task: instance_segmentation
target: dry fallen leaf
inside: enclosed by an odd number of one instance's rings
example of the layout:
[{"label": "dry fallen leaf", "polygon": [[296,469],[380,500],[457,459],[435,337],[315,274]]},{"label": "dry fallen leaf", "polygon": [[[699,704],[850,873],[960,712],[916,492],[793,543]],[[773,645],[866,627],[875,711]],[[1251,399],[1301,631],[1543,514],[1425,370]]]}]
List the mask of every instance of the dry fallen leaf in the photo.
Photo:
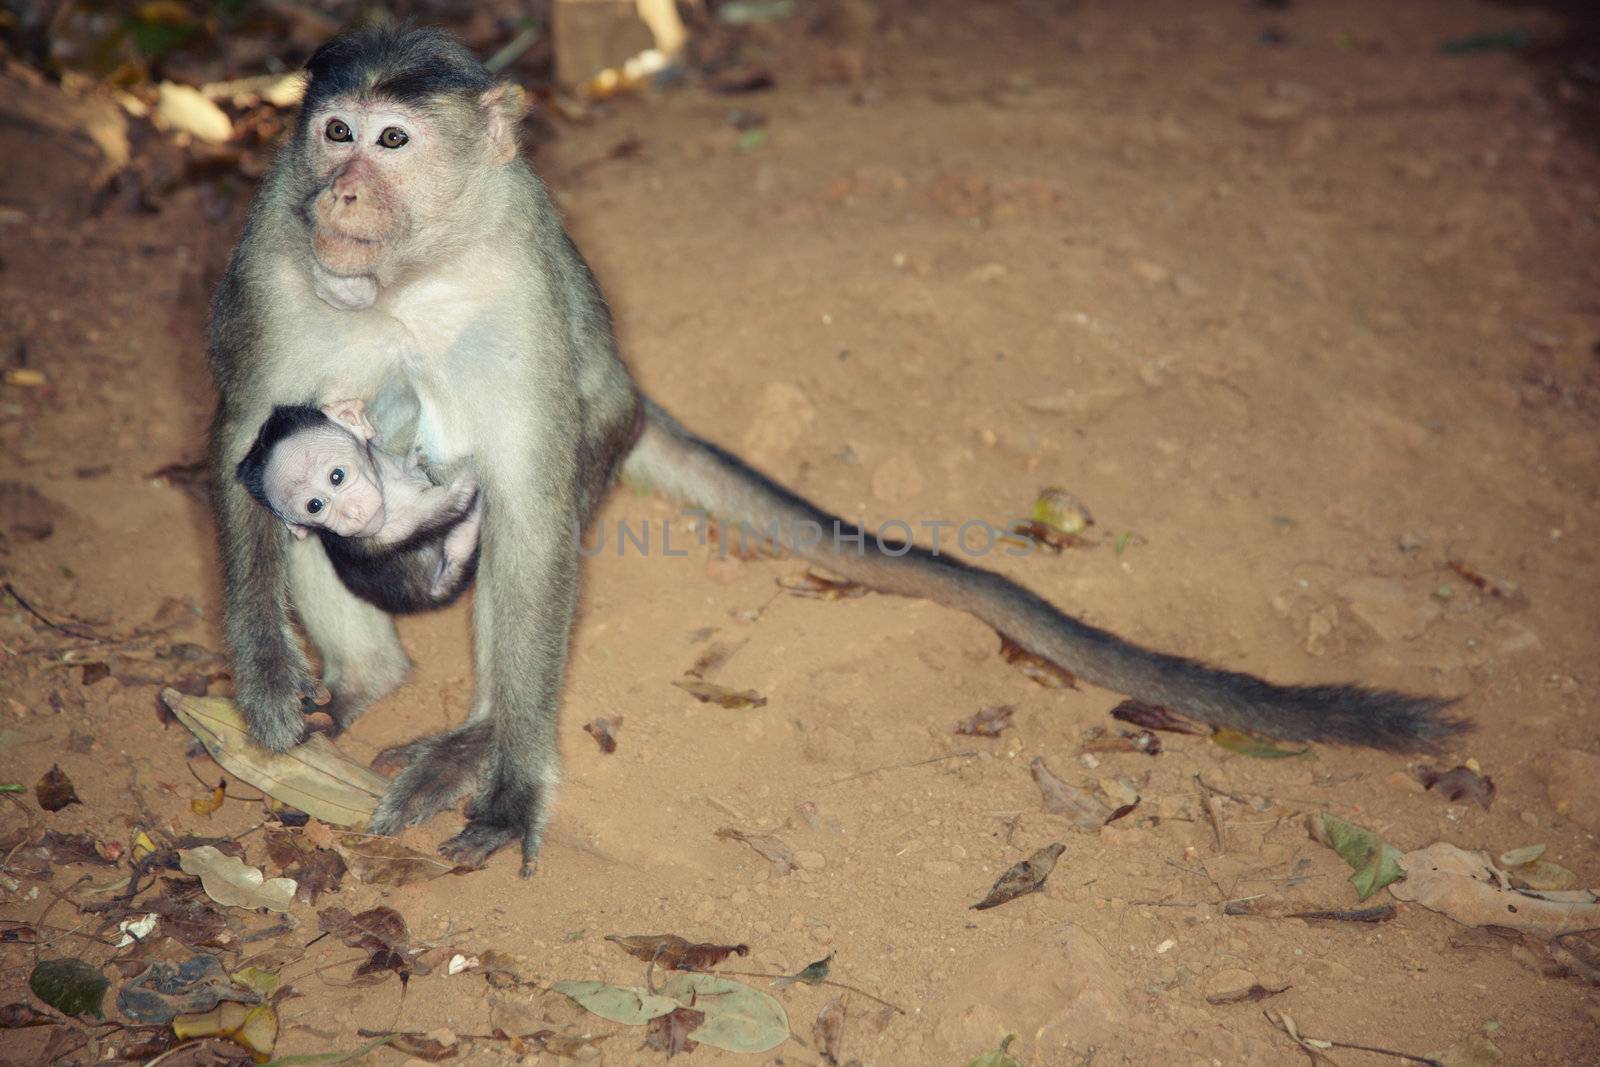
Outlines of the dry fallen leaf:
[{"label": "dry fallen leaf", "polygon": [[369,958],[357,966],[352,976],[353,981],[375,976],[381,979],[386,973],[395,972],[403,982],[408,981],[413,972],[426,973],[428,969],[418,967],[408,951],[409,931],[404,918],[392,908],[381,905],[353,915],[346,909],[335,906],[323,909],[317,916],[320,929],[342,939],[347,946],[367,950]]},{"label": "dry fallen leaf", "polygon": [[1257,1002],[1286,991],[1290,985],[1266,986],[1256,983],[1245,988],[1206,995],[1207,1002],[1214,1005],[1219,1005],[1248,1002]]},{"label": "dry fallen leaf", "polygon": [[1038,685],[1049,689],[1077,688],[1077,679],[1070,671],[1053,662],[1026,650],[1005,634],[1000,634],[1000,655]]},{"label": "dry fallen leaf", "polygon": [[190,803],[192,812],[199,816],[208,817],[221,808],[226,798],[226,781],[221,781],[210,794],[204,797],[192,799]]},{"label": "dry fallen leaf", "polygon": [[621,726],[624,720],[621,715],[611,719],[598,718],[584,725],[584,730],[595,739],[603,753],[608,754],[614,753],[617,747],[616,732]]},{"label": "dry fallen leaf", "polygon": [[725,708],[734,709],[758,708],[766,705],[767,701],[765,697],[751,690],[735,690],[725,686],[695,678],[684,678],[671,683],[703,703],[715,703]]},{"label": "dry fallen leaf", "polygon": [[214,760],[237,777],[282,802],[335,826],[366,826],[388,785],[385,779],[340,753],[327,738],[314,733],[302,744],[285,753],[274,753],[260,746],[251,737],[236,706],[229,700],[187,696],[171,688],[162,691],[162,700],[200,740]]},{"label": "dry fallen leaf", "polygon": [[251,1007],[231,1002],[224,1002],[211,1011],[201,1014],[179,1016],[172,1021],[173,1032],[181,1039],[208,1037],[220,1037],[229,1039],[242,1046],[259,1060],[266,1060],[276,1042],[278,1023],[275,1011],[270,1005],[263,1004]]},{"label": "dry fallen leaf", "polygon": [[792,870],[795,863],[794,854],[788,845],[779,839],[770,835],[748,833],[730,826],[725,826],[716,831],[715,837],[745,843],[773,863],[778,874],[787,874]]},{"label": "dry fallen leaf", "polygon": [[359,880],[370,885],[402,886],[428,880],[453,872],[468,872],[471,868],[458,867],[436,855],[420,852],[389,838],[362,834],[345,834],[335,840],[335,847],[351,874]]},{"label": "dry fallen leaf", "polygon": [[1114,811],[1096,796],[1080,788],[1073,786],[1058,778],[1050,771],[1041,758],[1035,757],[1030,764],[1030,771],[1043,795],[1043,810],[1047,813],[1067,816],[1074,828],[1086,831],[1096,831],[1106,824]]},{"label": "dry fallen leaf", "polygon": [[1442,842],[1400,856],[1399,861],[1406,879],[1390,886],[1390,891],[1397,899],[1416,903],[1470,926],[1498,926],[1531,933],[1547,939],[1579,930],[1600,927],[1600,901],[1594,893],[1584,892],[1533,894],[1509,888],[1506,874],[1496,868],[1482,855]]},{"label": "dry fallen leaf", "polygon": [[748,642],[748,638],[735,641],[714,642],[705,649],[685,672],[690,677],[710,680]]},{"label": "dry fallen leaf", "polygon": [[1417,773],[1418,779],[1428,791],[1436,788],[1447,800],[1454,802],[1465,798],[1473,801],[1486,811],[1490,810],[1496,790],[1492,778],[1479,774],[1467,766],[1458,766],[1446,772],[1432,767],[1420,767]]},{"label": "dry fallen leaf", "polygon": [[996,737],[1005,729],[1011,726],[1016,708],[1011,705],[995,705],[982,708],[972,716],[958,723],[954,729],[954,733],[961,735],[987,737]]},{"label": "dry fallen leaf", "polygon": [[177,851],[183,873],[199,876],[206,895],[219,904],[249,909],[262,908],[287,914],[294,897],[297,884],[290,878],[266,879],[261,870],[223,853],[212,845]]},{"label": "dry fallen leaf", "polygon": [[730,955],[747,956],[750,948],[746,944],[726,945],[711,943],[694,943],[676,935],[661,934],[657,935],[607,935],[605,939],[617,944],[635,958],[669,969],[706,970],[720,963]]},{"label": "dry fallen leaf", "polygon": [[1207,736],[1214,732],[1214,726],[1180,715],[1163,706],[1152,705],[1132,700],[1125,700],[1109,712],[1114,719],[1125,721],[1146,729]]},{"label": "dry fallen leaf", "polygon": [[839,1053],[846,1017],[845,997],[841,995],[830,1000],[823,1006],[814,1022],[812,1030],[813,1045],[826,1063],[833,1067],[838,1067],[840,1062]]},{"label": "dry fallen leaf", "polygon": [[985,910],[1040,890],[1065,849],[1063,844],[1055,843],[1040,849],[1002,874],[983,900],[971,906],[971,910]]},{"label": "dry fallen leaf", "polygon": [[151,117],[159,127],[189,134],[199,140],[212,144],[223,144],[233,136],[233,125],[227,114],[198,90],[190,86],[164,81],[157,86],[158,100]]},{"label": "dry fallen leaf", "polygon": [[665,1052],[667,1060],[676,1054],[693,1052],[699,1045],[689,1037],[690,1032],[696,1030],[704,1023],[705,1013],[685,1007],[679,1007],[669,1013],[657,1017],[649,1021],[644,1044],[652,1050]]},{"label": "dry fallen leaf", "polygon": [[72,782],[58,765],[53,765],[51,769],[43,775],[35,787],[36,798],[41,808],[48,812],[56,812],[70,805],[83,803],[76,793]]}]

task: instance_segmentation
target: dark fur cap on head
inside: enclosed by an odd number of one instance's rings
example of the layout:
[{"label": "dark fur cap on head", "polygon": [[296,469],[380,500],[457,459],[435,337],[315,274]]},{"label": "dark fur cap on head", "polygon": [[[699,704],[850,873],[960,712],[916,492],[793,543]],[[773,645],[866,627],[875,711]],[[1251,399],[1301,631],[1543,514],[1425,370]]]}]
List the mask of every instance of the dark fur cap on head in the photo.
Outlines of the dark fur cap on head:
[{"label": "dark fur cap on head", "polygon": [[325,425],[336,425],[331,418],[318,407],[307,405],[278,405],[264,422],[252,447],[236,468],[236,476],[254,499],[274,512],[265,490],[265,469],[275,448],[284,440],[298,433]]},{"label": "dark fur cap on head", "polygon": [[407,104],[422,104],[443,94],[480,94],[492,88],[494,80],[470,51],[442,31],[393,23],[377,23],[343,33],[321,46],[305,64],[310,78],[302,111],[309,113],[331,97],[354,91],[365,91]]}]

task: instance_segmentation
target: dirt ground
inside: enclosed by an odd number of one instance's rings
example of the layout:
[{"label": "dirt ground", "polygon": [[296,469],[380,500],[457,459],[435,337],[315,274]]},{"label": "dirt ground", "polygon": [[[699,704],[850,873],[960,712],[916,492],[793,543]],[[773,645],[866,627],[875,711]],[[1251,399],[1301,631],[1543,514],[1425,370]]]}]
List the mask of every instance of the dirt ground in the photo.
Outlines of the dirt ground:
[{"label": "dirt ground", "polygon": [[[1424,0],[1278,4],[884,3],[865,37],[866,77],[832,81],[837,56],[797,18],[748,40],[777,87],[735,98],[691,86],[616,102],[534,137],[532,155],[608,294],[625,354],[644,389],[687,423],[839,513],[868,521],[1011,521],[1049,484],[1070,488],[1096,516],[1095,544],[1063,554],[985,560],[1087,620],[1147,644],[1288,682],[1352,680],[1458,697],[1476,732],[1428,759],[1322,747],[1309,759],[1250,759],[1198,737],[1164,733],[1162,754],[1082,751],[1118,694],[1041,688],[1002,658],[983,624],[940,606],[871,595],[828,602],[783,594],[799,563],[715,559],[672,503],[620,490],[602,513],[607,546],[589,561],[561,729],[566,776],[537,878],[524,883],[507,855],[480,871],[390,889],[357,882],[290,913],[297,929],[220,951],[228,966],[272,952],[299,995],[279,1002],[280,1055],[356,1049],[359,1029],[451,1030],[463,1055],[492,1062],[519,1054],[492,1031],[610,1034],[583,1055],[617,1064],[661,1062],[636,1029],[599,1020],[547,987],[561,978],[643,984],[643,968],[603,937],[656,932],[751,946],[736,971],[789,974],[832,952],[832,978],[872,995],[801,983],[776,989],[796,1037],[762,1057],[697,1048],[693,1062],[823,1063],[811,1023],[828,1000],[846,995],[839,1062],[962,1065],[1002,1040],[1022,1064],[1280,1064],[1306,1057],[1262,1012],[1286,1012],[1304,1035],[1425,1055],[1479,1034],[1515,1064],[1600,1064],[1600,994],[1533,943],[1408,904],[1382,924],[1223,914],[1239,898],[1284,911],[1356,907],[1346,863],[1306,834],[1304,815],[1326,811],[1369,827],[1405,851],[1442,840],[1491,854],[1539,843],[1584,886],[1600,886],[1600,648],[1595,531],[1600,529],[1600,193],[1594,147],[1571,117],[1594,89],[1514,49],[1444,54],[1442,42],[1518,29],[1553,41],[1563,18],[1548,8]],[[92,213],[94,105],[12,67],[0,109],[0,362],[0,570],[11,596],[0,602],[0,779],[29,787],[0,807],[0,828],[87,832],[101,842],[243,835],[265,818],[262,804],[235,799],[208,817],[190,808],[223,774],[156,714],[156,692],[188,672],[219,672],[221,591],[208,509],[155,470],[200,459],[213,392],[204,356],[205,301],[240,226],[251,186],[239,176],[175,187],[148,211],[119,199]],[[121,949],[83,905],[116,871],[63,864],[29,877],[10,855],[0,912],[45,944],[0,943],[0,1001],[23,1001],[38,957],[83,956],[118,981],[182,949],[169,939]],[[462,719],[470,702],[469,602],[401,624],[416,674],[338,743],[355,758]],[[398,910],[433,972],[366,984],[349,978],[364,954],[317,935],[316,907]],[[1138,808],[1096,832],[1042,810],[1034,759],[1077,786],[1137,791]],[[0,1031],[0,1060],[90,1062],[128,1039],[74,1025]],[[1043,890],[989,911],[969,910],[1006,868],[1056,840],[1067,847]],[[717,644],[732,650],[710,676],[767,698],[759,709],[701,704],[671,684]],[[1416,771],[1473,760],[1497,787],[1491,808],[1422,789]],[[446,975],[445,958],[512,954],[525,983],[497,989],[477,971]],[[615,550],[622,523],[670,529],[684,556]],[[43,814],[31,786],[58,763],[83,803]],[[789,874],[717,829],[776,835],[800,855]],[[956,736],[954,724],[998,703],[1016,707],[998,738]],[[1209,1003],[1237,983],[1290,987],[1264,1002]],[[604,754],[583,724],[619,715],[616,752]],[[459,826],[449,815],[405,837],[430,849]],[[275,874],[259,829],[241,838],[247,859]],[[1340,1065],[1399,1063],[1390,1055],[1335,1049]],[[730,111],[766,117],[753,138]],[[38,618],[106,636],[83,641]]]}]

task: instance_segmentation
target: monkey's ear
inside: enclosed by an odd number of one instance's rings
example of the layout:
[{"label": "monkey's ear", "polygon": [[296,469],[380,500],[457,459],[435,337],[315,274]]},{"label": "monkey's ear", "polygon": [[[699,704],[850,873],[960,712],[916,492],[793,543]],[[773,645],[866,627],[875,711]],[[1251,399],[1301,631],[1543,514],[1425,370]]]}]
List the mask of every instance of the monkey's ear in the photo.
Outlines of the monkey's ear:
[{"label": "monkey's ear", "polygon": [[306,538],[310,531],[308,527],[298,524],[285,521],[285,525],[290,532],[298,539],[302,540]]},{"label": "monkey's ear", "polygon": [[359,399],[343,400],[324,405],[321,410],[331,418],[353,431],[365,441],[369,441],[376,436],[375,428],[366,417],[364,401]]},{"label": "monkey's ear", "polygon": [[483,94],[480,100],[484,115],[485,127],[489,142],[491,159],[496,165],[505,165],[516,159],[520,149],[519,128],[528,106],[526,95],[520,87],[510,83],[500,83]]}]

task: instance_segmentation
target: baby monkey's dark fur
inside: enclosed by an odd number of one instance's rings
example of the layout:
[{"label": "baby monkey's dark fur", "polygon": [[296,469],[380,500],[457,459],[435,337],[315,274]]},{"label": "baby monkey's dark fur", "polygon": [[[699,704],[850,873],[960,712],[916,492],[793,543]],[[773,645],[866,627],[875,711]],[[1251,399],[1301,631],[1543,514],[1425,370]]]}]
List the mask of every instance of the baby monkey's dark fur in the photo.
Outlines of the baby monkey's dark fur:
[{"label": "baby monkey's dark fur", "polygon": [[[351,592],[384,611],[395,614],[415,613],[453,604],[474,581],[479,553],[475,549],[455,580],[440,591],[428,576],[437,573],[446,536],[468,519],[465,512],[445,512],[426,521],[401,540],[380,544],[368,539],[344,537],[320,526],[314,530],[338,577]],[[237,480],[261,507],[274,510],[266,489],[266,469],[275,449],[294,435],[311,428],[334,425],[333,421],[321,408],[308,404],[276,405],[252,445],[235,470]]]},{"label": "baby monkey's dark fur", "polygon": [[[441,462],[471,458],[480,468],[484,516],[474,615],[477,695],[468,723],[389,753],[404,769],[390,788],[371,825],[384,834],[427,818],[475,787],[468,826],[443,849],[460,862],[478,862],[505,843],[521,843],[526,873],[539,847],[558,775],[555,724],[578,588],[577,528],[588,523],[618,471],[729,522],[785,531],[785,547],[879,591],[939,601],[972,613],[1023,647],[1098,685],[1220,725],[1293,740],[1319,740],[1396,750],[1421,749],[1466,727],[1441,713],[1448,700],[1351,686],[1283,686],[1144,648],[1074,619],[1005,577],[918,548],[892,555],[867,536],[863,557],[787,535],[806,524],[856,531],[684,428],[639,394],[618,357],[607,308],[588,267],[565,234],[545,189],[515,153],[515,102],[461,46],[435,31],[387,27],[360,31],[330,41],[307,65],[311,78],[300,122],[266,179],[215,301],[210,351],[221,397],[213,435],[219,523],[239,703],[257,739],[280,751],[301,738],[300,697],[316,688],[289,623],[292,606],[321,656],[334,716],[343,724],[401,681],[408,666],[384,611],[417,608],[416,562],[402,556],[370,564],[376,586],[401,591],[388,601],[367,586],[351,596],[335,578],[350,571],[314,539],[295,543],[231,476],[273,404],[368,396],[399,378],[420,396]],[[427,127],[411,156],[386,156],[371,146],[384,123]],[[407,190],[449,189],[449,196],[411,197],[392,227],[370,207],[396,195],[388,176],[404,166]],[[453,332],[437,322],[458,307],[462,326]],[[416,302],[417,282],[426,280],[432,302]]]}]

